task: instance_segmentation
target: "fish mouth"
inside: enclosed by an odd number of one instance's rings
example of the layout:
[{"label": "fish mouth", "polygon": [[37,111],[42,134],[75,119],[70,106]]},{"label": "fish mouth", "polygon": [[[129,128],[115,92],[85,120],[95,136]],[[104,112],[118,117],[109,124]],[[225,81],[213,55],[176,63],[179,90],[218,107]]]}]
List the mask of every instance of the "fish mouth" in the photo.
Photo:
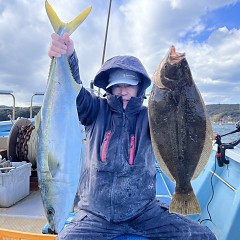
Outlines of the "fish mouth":
[{"label": "fish mouth", "polygon": [[47,207],[47,218],[49,223],[50,229],[49,229],[53,234],[55,231],[55,226],[54,221],[55,211],[53,207],[49,207],[48,209]]},{"label": "fish mouth", "polygon": [[185,58],[185,53],[176,52],[176,50],[175,46],[171,46],[169,50],[168,57],[168,62],[171,64],[177,64]]}]

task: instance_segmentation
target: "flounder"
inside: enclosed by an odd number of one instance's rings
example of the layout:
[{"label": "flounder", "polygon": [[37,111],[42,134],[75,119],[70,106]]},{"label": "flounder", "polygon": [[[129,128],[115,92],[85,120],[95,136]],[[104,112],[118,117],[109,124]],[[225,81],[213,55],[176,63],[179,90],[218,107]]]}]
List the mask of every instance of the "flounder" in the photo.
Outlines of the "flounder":
[{"label": "flounder", "polygon": [[169,211],[178,213],[184,215],[193,214],[197,214],[201,212],[199,204],[191,185],[191,180],[197,178],[208,161],[212,150],[212,139],[213,135],[211,125],[204,102],[198,89],[193,80],[189,66],[184,53],[177,53],[173,45],[166,57],[156,70],[152,78],[154,84],[150,96],[148,104],[148,109],[151,139],[156,158],[161,168],[171,180],[176,182],[175,192],[174,192],[170,206]]}]

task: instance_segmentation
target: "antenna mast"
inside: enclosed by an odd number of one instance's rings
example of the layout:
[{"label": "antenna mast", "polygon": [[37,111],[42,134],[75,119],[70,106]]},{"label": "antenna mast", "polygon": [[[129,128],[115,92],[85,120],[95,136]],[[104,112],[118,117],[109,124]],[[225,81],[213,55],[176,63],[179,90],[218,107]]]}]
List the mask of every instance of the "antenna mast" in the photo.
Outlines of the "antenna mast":
[{"label": "antenna mast", "polygon": [[[105,59],[106,48],[107,42],[108,30],[109,26],[110,16],[111,10],[112,0],[110,0],[109,5],[108,14],[106,28],[105,35],[104,44],[102,58],[101,66],[104,63]],[[92,89],[94,88],[93,83],[93,82],[92,80],[90,87]],[[100,96],[100,88],[98,88],[98,96]]]}]

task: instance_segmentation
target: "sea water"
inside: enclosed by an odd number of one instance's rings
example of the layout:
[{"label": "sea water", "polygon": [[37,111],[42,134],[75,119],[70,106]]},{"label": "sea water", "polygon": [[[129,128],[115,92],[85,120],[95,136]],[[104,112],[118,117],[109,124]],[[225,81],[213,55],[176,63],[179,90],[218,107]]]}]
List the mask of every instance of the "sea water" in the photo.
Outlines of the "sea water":
[{"label": "sea water", "polygon": [[[216,124],[212,124],[213,130],[214,135],[219,134],[219,135],[223,135],[233,131],[237,129],[235,124],[221,124],[223,125]],[[238,133],[231,134],[226,136],[221,137],[222,143],[228,143],[236,140],[240,138],[240,132],[236,132]],[[238,144],[237,147],[240,148],[240,144]]]}]

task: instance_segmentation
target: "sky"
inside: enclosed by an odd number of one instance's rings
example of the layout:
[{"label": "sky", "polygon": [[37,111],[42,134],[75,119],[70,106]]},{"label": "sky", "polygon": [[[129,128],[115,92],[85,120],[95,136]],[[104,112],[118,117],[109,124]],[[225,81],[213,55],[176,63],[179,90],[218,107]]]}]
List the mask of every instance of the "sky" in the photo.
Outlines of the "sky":
[{"label": "sky", "polygon": [[[192,74],[193,78],[203,97],[205,104],[240,104],[240,0],[116,0],[112,0],[112,4],[107,43],[105,60],[117,55],[132,55],[137,57],[141,60],[151,77],[161,61],[166,55],[170,46],[175,45],[177,52],[185,52]],[[50,43],[50,35],[54,32],[45,11],[45,0],[0,0],[0,90],[12,90],[16,100],[16,106],[30,107],[32,95],[36,92],[44,92],[46,85],[49,71],[50,59],[47,54]],[[108,10],[110,1],[104,0],[48,0],[62,21],[69,22],[91,4],[92,10],[87,18],[71,36],[73,40],[79,60],[81,78],[85,87],[89,87],[90,83],[101,66],[104,41]],[[12,97],[8,95],[0,95],[0,105],[6,105],[10,106],[13,104]],[[40,105],[43,100],[43,96],[34,96],[33,105]],[[152,91],[150,86],[147,92]]]}]

